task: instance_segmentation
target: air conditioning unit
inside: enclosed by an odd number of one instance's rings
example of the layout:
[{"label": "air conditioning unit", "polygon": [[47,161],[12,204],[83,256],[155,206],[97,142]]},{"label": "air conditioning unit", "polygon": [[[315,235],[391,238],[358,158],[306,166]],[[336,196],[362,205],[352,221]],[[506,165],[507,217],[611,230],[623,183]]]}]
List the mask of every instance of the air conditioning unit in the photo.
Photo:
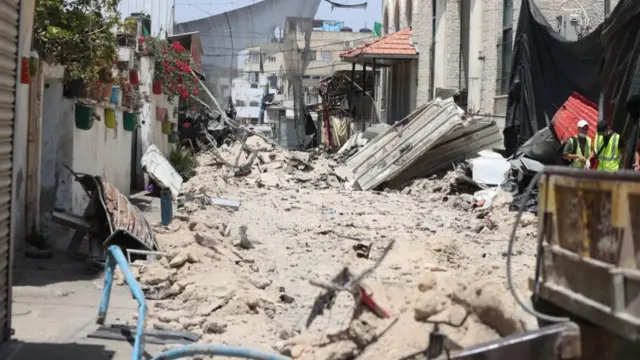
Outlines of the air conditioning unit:
[{"label": "air conditioning unit", "polygon": [[349,49],[354,47],[354,43],[353,40],[347,40],[349,41],[344,41],[344,45],[343,43],[345,49]]},{"label": "air conditioning unit", "polygon": [[561,36],[570,41],[576,41],[578,40],[582,25],[581,22],[580,15],[575,13],[565,13],[557,17],[557,27],[556,29]]}]

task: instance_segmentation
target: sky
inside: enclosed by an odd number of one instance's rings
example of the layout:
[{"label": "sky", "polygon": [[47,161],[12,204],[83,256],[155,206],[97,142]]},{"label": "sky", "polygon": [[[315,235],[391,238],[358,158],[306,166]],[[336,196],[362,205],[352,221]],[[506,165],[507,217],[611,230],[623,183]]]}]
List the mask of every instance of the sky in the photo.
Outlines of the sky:
[{"label": "sky", "polygon": [[[372,30],[375,21],[380,22],[382,10],[382,0],[331,0],[336,3],[347,4],[353,5],[367,1],[367,10],[359,9],[334,8],[333,12],[329,3],[322,1],[315,19],[344,21],[346,26],[350,27],[356,31],[366,26]],[[176,7],[175,14],[175,19],[176,23],[184,22],[218,14],[253,4],[261,0],[175,0]]]}]

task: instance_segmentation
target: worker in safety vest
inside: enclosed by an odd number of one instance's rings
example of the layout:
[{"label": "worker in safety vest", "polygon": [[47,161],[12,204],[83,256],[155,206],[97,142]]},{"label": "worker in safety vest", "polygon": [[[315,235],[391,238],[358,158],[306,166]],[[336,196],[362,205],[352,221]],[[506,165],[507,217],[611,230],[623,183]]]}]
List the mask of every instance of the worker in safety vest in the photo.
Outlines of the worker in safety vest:
[{"label": "worker in safety vest", "polygon": [[589,126],[586,120],[582,119],[578,121],[578,132],[577,136],[570,137],[566,142],[564,146],[563,157],[565,160],[569,162],[569,166],[579,168],[583,168],[587,167],[587,160],[591,154],[592,142],[588,135]]},{"label": "worker in safety vest", "polygon": [[598,163],[596,169],[600,171],[614,172],[619,170],[622,159],[624,144],[619,134],[613,132],[605,121],[598,122],[598,126],[591,157],[593,162],[597,159]]}]

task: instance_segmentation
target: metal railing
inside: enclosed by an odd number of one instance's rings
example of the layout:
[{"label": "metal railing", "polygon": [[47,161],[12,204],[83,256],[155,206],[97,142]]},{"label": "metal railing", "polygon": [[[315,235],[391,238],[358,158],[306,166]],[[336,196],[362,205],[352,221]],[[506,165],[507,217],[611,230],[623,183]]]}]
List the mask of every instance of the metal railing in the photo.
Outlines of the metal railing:
[{"label": "metal railing", "polygon": [[[104,325],[110,300],[116,266],[119,266],[125,277],[125,281],[138,304],[138,315],[133,347],[132,360],[142,360],[144,352],[144,335],[146,319],[148,311],[144,294],[130,268],[129,263],[119,246],[112,245],[107,250],[107,257],[105,265],[105,282],[97,320],[97,324]],[[166,351],[152,358],[152,360],[171,360],[202,355],[219,355],[228,357],[261,360],[291,360],[290,358],[276,354],[271,354],[247,348],[213,344],[194,344]]]}]

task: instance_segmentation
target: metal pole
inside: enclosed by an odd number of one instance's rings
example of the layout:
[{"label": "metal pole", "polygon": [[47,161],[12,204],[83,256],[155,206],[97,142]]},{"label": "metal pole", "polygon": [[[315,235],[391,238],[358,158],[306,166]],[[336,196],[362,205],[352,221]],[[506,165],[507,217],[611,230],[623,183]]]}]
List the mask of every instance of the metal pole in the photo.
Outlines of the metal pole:
[{"label": "metal pole", "polygon": [[604,12],[605,20],[610,15],[611,7],[610,0],[604,0]]}]

